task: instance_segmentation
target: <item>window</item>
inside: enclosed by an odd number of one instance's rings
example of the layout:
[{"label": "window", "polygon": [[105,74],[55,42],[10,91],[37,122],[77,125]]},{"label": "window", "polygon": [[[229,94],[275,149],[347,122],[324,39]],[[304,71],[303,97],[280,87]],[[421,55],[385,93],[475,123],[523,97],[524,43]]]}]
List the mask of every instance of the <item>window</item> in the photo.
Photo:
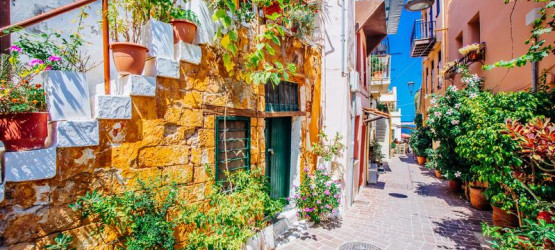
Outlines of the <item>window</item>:
[{"label": "window", "polygon": [[[442,62],[442,54],[441,50],[439,51],[438,52],[438,57],[437,72],[438,77],[440,72],[440,71],[443,65]],[[439,77],[438,78],[438,84],[437,89],[440,90],[442,88],[443,84],[443,78]]]},{"label": "window", "polygon": [[468,24],[469,26],[470,35],[469,39],[471,42],[472,43],[479,43],[481,42],[480,25],[480,19],[479,14],[476,14],[471,20]]},{"label": "window", "polygon": [[435,67],[434,65],[435,61],[432,61],[431,64],[431,91],[433,94],[434,90],[434,83],[435,79],[434,75]]},{"label": "window", "polygon": [[294,83],[282,81],[279,85],[276,86],[268,82],[265,86],[265,99],[266,105],[265,110],[268,112],[278,112],[297,111],[299,110],[298,103],[298,85]]},{"label": "window", "polygon": [[[462,32],[455,38],[457,49],[457,50],[463,47],[463,34]],[[460,54],[458,52],[456,53],[459,54],[460,57]]]},{"label": "window", "polygon": [[217,117],[215,125],[216,133],[216,150],[215,154],[216,158],[216,180],[225,182],[226,177],[225,170],[229,170],[230,173],[242,169],[249,170],[250,166],[250,118],[246,117]]}]

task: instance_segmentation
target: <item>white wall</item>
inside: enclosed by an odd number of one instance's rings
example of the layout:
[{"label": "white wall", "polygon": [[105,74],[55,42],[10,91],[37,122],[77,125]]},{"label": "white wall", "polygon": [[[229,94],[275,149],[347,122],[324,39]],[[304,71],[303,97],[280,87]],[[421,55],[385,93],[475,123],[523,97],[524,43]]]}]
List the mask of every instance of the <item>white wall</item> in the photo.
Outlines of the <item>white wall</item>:
[{"label": "white wall", "polygon": [[[355,49],[354,44],[354,0],[327,0],[323,2],[322,21],[321,28],[324,39],[322,66],[322,98],[323,126],[326,133],[331,136],[335,135],[338,131],[343,137],[343,143],[346,147],[342,154],[342,158],[335,160],[344,170],[341,177],[345,197],[342,200],[350,204],[351,200],[352,180],[353,172],[351,159],[352,155],[353,142],[351,133],[352,129],[351,114],[351,96],[348,76],[350,71],[354,70]],[[342,22],[342,4],[345,3],[345,23]],[[342,42],[342,27],[345,27],[345,43]],[[342,72],[342,62],[346,62],[344,68],[344,72]],[[344,55],[342,52],[344,47]]]}]

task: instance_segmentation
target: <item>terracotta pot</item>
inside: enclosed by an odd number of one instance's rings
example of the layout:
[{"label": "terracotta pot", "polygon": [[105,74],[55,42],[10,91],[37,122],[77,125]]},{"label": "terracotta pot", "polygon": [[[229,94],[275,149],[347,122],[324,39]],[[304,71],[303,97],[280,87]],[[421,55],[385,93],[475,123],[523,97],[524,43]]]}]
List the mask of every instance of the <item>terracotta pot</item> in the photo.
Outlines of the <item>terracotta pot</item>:
[{"label": "terracotta pot", "polygon": [[509,213],[495,206],[493,206],[493,225],[505,228],[514,228],[519,226],[519,221],[517,216],[515,212],[512,211]]},{"label": "terracotta pot", "polygon": [[37,112],[34,113],[0,114],[0,139],[4,144],[6,151],[20,151],[44,148],[46,140],[48,136],[48,112]]},{"label": "terracotta pot", "polygon": [[440,179],[444,178],[442,176],[441,170],[435,169],[435,172],[436,178]]},{"label": "terracotta pot", "polygon": [[491,206],[489,202],[485,197],[483,194],[483,188],[479,187],[475,187],[471,186],[470,189],[470,200],[472,207],[473,207],[479,210],[490,210]]},{"label": "terracotta pot", "polygon": [[147,55],[148,49],[144,46],[140,44],[135,43],[123,42],[114,42],[109,45],[112,50],[114,63],[117,70],[120,75],[124,75],[133,74],[138,75],[142,74],[144,67]]},{"label": "terracotta pot", "polygon": [[280,6],[278,2],[273,2],[270,6],[264,7],[263,6],[263,11],[265,16],[269,16],[275,13],[281,13],[283,11]]},{"label": "terracotta pot", "polygon": [[554,216],[550,212],[544,211],[542,211],[538,213],[537,217],[538,223],[540,220],[544,220],[549,224],[553,223],[552,217]]},{"label": "terracotta pot", "polygon": [[460,193],[462,190],[462,186],[460,182],[461,181],[455,180],[449,180],[448,184],[450,192],[455,193]]},{"label": "terracotta pot", "polygon": [[188,20],[180,19],[174,19],[170,21],[170,24],[172,24],[174,33],[174,43],[178,43],[180,41],[191,44],[194,42],[196,35],[197,29],[197,25],[194,23]]},{"label": "terracotta pot", "polygon": [[427,158],[426,160],[426,157],[422,156],[417,156],[417,161],[419,165],[423,166],[426,162]]}]

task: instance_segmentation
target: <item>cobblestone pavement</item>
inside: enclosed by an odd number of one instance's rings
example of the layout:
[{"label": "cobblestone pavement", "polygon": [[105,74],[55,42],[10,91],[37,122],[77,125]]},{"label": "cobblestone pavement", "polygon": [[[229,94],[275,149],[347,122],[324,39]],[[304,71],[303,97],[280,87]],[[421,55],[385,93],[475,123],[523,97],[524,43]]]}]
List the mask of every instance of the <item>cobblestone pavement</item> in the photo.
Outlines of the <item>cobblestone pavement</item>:
[{"label": "cobblestone pavement", "polygon": [[491,212],[484,212],[471,208],[468,201],[448,191],[447,182],[436,179],[432,172],[415,164],[413,160],[405,156],[392,158],[387,167],[385,173],[379,176],[379,183],[361,189],[353,206],[344,212],[341,219],[313,227],[301,233],[301,237],[277,248],[280,249],[338,249],[342,244],[355,241],[368,243],[382,249],[486,249],[481,233],[481,221],[491,221]]}]

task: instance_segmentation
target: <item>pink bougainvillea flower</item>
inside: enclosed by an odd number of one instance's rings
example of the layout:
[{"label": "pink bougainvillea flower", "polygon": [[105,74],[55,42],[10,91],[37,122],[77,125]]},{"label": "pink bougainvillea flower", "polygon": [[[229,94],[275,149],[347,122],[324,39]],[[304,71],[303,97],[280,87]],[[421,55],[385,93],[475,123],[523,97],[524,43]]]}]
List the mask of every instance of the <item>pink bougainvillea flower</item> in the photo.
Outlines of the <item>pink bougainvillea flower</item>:
[{"label": "pink bougainvillea flower", "polygon": [[302,198],[303,201],[307,199],[306,198],[304,195]]},{"label": "pink bougainvillea flower", "polygon": [[324,193],[329,196],[330,195],[330,191],[329,190],[325,190]]},{"label": "pink bougainvillea flower", "polygon": [[309,208],[305,208],[305,212],[310,212],[311,209]]},{"label": "pink bougainvillea flower", "polygon": [[48,60],[53,62],[57,62],[61,61],[61,57],[55,56],[53,56],[53,55],[49,57]]},{"label": "pink bougainvillea flower", "polygon": [[19,46],[14,45],[10,47],[9,46],[9,51],[12,52],[20,52],[22,51],[21,48],[17,47]]},{"label": "pink bougainvillea flower", "polygon": [[50,70],[53,68],[51,67],[53,66],[49,65],[47,66],[46,66],[45,70]]},{"label": "pink bougainvillea flower", "polygon": [[33,67],[37,65],[40,65],[44,63],[42,60],[38,59],[34,59],[29,62],[30,66],[34,66]]}]

